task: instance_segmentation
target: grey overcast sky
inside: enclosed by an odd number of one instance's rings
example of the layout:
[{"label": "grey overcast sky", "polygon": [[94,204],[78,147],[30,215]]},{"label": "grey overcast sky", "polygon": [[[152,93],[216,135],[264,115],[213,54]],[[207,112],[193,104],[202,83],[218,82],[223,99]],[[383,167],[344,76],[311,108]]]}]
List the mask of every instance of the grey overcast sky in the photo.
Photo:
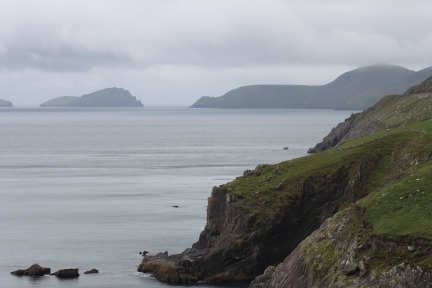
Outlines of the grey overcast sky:
[{"label": "grey overcast sky", "polygon": [[326,84],[345,71],[376,63],[388,63],[418,70],[432,65],[432,1],[426,0],[192,0],[0,0],[0,98],[12,101],[16,106],[37,105],[49,99],[65,95],[80,96],[106,87],[121,87],[128,90],[146,105],[190,105],[201,96],[219,96],[231,89],[250,84]]}]

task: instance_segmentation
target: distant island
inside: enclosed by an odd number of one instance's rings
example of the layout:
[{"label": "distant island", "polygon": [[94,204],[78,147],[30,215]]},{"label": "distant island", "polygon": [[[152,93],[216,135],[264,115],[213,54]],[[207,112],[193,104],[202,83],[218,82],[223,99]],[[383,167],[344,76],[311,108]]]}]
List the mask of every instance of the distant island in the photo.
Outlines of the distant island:
[{"label": "distant island", "polygon": [[127,90],[120,88],[112,87],[114,88],[108,88],[96,91],[92,93],[84,95],[80,97],[74,96],[64,96],[52,99],[41,104],[40,107],[144,107],[140,100],[138,100]]},{"label": "distant island", "polygon": [[12,102],[0,99],[0,107],[13,107],[13,106]]},{"label": "distant island", "polygon": [[319,86],[295,85],[254,85],[244,86],[230,91],[219,97],[215,97],[203,96],[190,107],[193,108],[279,108],[302,109],[341,109],[362,110],[367,108],[376,103],[382,96],[392,94],[401,94],[410,87],[418,84],[427,78],[432,75],[432,66],[417,72],[399,66],[384,64],[376,64],[356,69],[342,74],[333,81],[325,85]]}]

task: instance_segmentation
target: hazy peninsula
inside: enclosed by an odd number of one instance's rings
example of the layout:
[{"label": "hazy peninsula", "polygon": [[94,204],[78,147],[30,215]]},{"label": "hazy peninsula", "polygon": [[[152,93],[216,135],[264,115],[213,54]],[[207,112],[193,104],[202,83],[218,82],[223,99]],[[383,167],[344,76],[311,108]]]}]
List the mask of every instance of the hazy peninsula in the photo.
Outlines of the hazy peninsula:
[{"label": "hazy peninsula", "polygon": [[252,282],[249,288],[276,287],[412,287],[427,288],[432,282],[432,216],[430,212],[432,200],[430,171],[432,167],[432,77],[402,94],[386,96],[375,105],[361,113],[355,114],[345,121],[352,124],[340,133],[350,137],[337,139],[312,155],[272,165],[259,165],[253,170],[247,170],[233,181],[214,188],[208,201],[207,223],[197,242],[180,254],[170,256],[167,252],[145,257],[137,270],[151,273],[161,281],[172,283],[221,282]]},{"label": "hazy peninsula", "polygon": [[127,90],[120,88],[112,87],[114,88],[108,88],[96,91],[92,93],[84,95],[80,97],[74,96],[65,96],[52,99],[41,104],[40,107],[144,107],[140,100],[138,100]]},{"label": "hazy peninsula", "polygon": [[0,107],[13,107],[13,103],[12,102],[0,99]]},{"label": "hazy peninsula", "polygon": [[192,108],[279,108],[302,109],[338,109],[361,110],[368,108],[379,100],[383,95],[403,93],[408,88],[421,82],[432,75],[432,66],[416,72],[400,66],[385,64],[376,64],[363,67],[344,73],[328,84],[320,86],[294,85],[252,85],[240,87],[230,91],[219,97],[213,97],[203,96],[190,107]]}]

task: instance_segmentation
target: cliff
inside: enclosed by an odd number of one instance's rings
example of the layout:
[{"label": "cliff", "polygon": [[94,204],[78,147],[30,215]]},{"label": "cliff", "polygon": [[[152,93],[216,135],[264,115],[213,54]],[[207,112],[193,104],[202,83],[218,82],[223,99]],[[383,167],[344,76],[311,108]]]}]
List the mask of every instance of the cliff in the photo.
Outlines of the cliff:
[{"label": "cliff", "polygon": [[143,105],[140,100],[137,100],[136,97],[132,96],[130,92],[124,89],[120,88],[113,87],[104,89],[88,94],[84,95],[80,97],[69,96],[65,96],[53,99],[50,100],[41,104],[40,107],[142,107]]},{"label": "cliff", "polygon": [[312,155],[273,165],[260,165],[231,182],[214,188],[208,202],[207,223],[197,242],[180,254],[171,256],[166,253],[145,257],[137,270],[152,274],[161,281],[173,283],[220,282],[252,282],[252,287],[431,287],[432,257],[432,216],[430,212],[432,200],[430,171],[432,171],[432,111],[426,100],[431,97],[427,95],[428,80],[401,96],[388,96],[367,111],[357,114],[356,119],[369,119],[371,113],[380,119],[392,119],[391,114],[400,114],[393,128],[361,129],[363,136],[339,144],[337,148],[329,149]]},{"label": "cliff", "polygon": [[0,99],[0,107],[13,107],[13,106],[12,102]]},{"label": "cliff", "polygon": [[410,87],[419,83],[432,75],[432,67],[421,70],[417,72],[398,66],[382,64],[378,64],[364,67],[347,72],[338,77],[330,83],[320,86],[290,85],[255,85],[245,86],[229,91],[225,95],[218,97],[212,97],[206,96],[202,97],[191,106],[191,108],[296,108],[329,109],[343,109],[362,110],[376,103],[382,96],[390,94],[400,94]]}]

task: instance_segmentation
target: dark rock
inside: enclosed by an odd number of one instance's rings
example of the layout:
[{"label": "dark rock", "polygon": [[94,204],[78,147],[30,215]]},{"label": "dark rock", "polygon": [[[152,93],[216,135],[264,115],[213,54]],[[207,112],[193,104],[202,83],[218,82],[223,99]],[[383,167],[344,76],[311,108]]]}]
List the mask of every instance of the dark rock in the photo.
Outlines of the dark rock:
[{"label": "dark rock", "polygon": [[28,268],[24,270],[17,270],[10,273],[17,276],[24,276],[39,277],[45,275],[50,274],[51,270],[50,268],[45,268],[36,263],[37,264],[34,264]]},{"label": "dark rock", "polygon": [[50,275],[53,275],[59,278],[66,279],[72,278],[76,278],[80,276],[78,270],[79,269],[73,268],[70,268],[66,269],[62,269]]},{"label": "dark rock", "polygon": [[96,274],[100,272],[96,269],[94,268],[90,270],[84,272],[84,274]]},{"label": "dark rock", "polygon": [[25,270],[21,269],[20,270],[16,270],[11,272],[10,273],[16,276],[24,276],[25,272]]}]

